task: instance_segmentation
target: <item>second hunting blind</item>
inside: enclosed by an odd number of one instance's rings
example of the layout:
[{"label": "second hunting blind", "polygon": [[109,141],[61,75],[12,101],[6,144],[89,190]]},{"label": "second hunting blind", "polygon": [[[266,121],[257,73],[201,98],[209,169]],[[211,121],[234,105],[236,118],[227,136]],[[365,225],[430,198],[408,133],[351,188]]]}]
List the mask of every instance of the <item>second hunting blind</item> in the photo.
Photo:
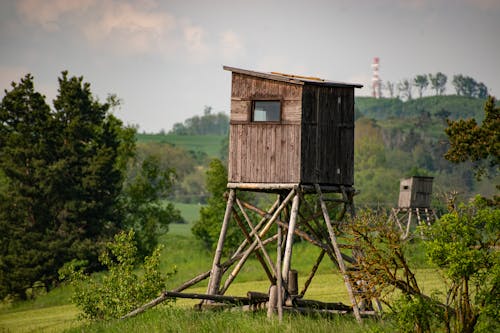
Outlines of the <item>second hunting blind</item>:
[{"label": "second hunting blind", "polygon": [[228,187],[238,188],[250,184],[256,189],[274,184],[288,185],[305,184],[336,185],[352,186],[354,181],[354,88],[361,88],[363,85],[329,81],[311,77],[306,77],[273,72],[267,73],[252,71],[225,66],[224,69],[232,72],[230,125]]}]

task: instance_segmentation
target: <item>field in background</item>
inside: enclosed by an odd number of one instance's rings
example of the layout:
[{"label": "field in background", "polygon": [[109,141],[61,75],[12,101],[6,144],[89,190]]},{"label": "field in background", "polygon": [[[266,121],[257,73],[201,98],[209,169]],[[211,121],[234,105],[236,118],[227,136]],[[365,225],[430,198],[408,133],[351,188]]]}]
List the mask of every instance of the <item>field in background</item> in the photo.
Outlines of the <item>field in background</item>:
[{"label": "field in background", "polygon": [[139,134],[138,132],[137,137],[138,142],[151,143],[149,142],[162,143],[167,143],[184,149],[188,151],[202,152],[207,154],[208,157],[215,158],[219,158],[223,140],[225,136],[214,135],[192,136],[187,135],[155,134]]}]

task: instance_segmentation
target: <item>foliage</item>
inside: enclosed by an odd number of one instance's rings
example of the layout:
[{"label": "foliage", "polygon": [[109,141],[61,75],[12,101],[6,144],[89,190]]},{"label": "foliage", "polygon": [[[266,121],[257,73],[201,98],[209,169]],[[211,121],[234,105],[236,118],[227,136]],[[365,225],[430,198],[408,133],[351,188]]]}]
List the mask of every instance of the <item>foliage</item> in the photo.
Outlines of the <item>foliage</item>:
[{"label": "foliage", "polygon": [[69,77],[66,71],[59,79],[59,92],[54,102],[54,111],[46,104],[44,96],[35,91],[32,76],[28,74],[18,83],[13,83],[11,91],[6,91],[0,106],[0,167],[7,180],[0,202],[0,298],[10,293],[22,298],[27,297],[24,291],[36,283],[49,287],[56,281],[57,271],[63,264],[73,258],[88,260],[93,268],[97,267],[97,254],[102,245],[121,227],[121,222],[118,197],[121,191],[126,162],[134,146],[132,129],[123,127],[122,123],[108,111],[117,103],[116,98],[110,97],[107,103],[101,103],[92,96],[89,83],[84,83],[82,77]]},{"label": "foliage", "polygon": [[[207,179],[206,181],[207,189],[210,194],[207,200],[207,204],[200,209],[200,219],[193,224],[192,231],[195,237],[203,241],[205,245],[208,249],[214,249],[217,243],[226,207],[226,202],[225,198],[227,185],[227,169],[220,160],[214,158],[210,163],[207,173]],[[240,244],[243,239],[243,235],[239,228],[232,224],[230,224],[227,230],[225,241],[225,248],[230,249],[234,248]],[[239,197],[244,200],[249,195],[240,194]]]},{"label": "foliage", "polygon": [[[378,298],[391,308],[400,327],[405,332],[415,331],[420,332],[430,332],[434,321],[439,322],[439,315],[447,306],[423,293],[415,276],[414,270],[410,265],[407,254],[412,247],[410,241],[401,239],[401,231],[394,222],[389,220],[387,215],[368,210],[364,210],[353,221],[345,226],[345,231],[351,240],[353,253],[356,259],[355,269],[349,272],[352,281],[363,281],[362,290],[367,299]],[[401,298],[395,302],[392,295],[397,288],[402,294]]]},{"label": "foliage", "polygon": [[149,155],[142,160],[139,173],[129,180],[123,194],[124,226],[127,228],[132,228],[135,232],[138,249],[138,253],[141,258],[151,254],[153,250],[158,244],[158,237],[168,231],[168,227],[170,223],[182,223],[184,222],[178,210],[174,207],[172,203],[164,203],[164,200],[170,192],[172,188],[174,173],[171,169],[165,169],[161,167],[159,157],[155,155]]},{"label": "foliage", "polygon": [[167,276],[163,276],[159,271],[160,255],[160,248],[156,248],[150,256],[145,258],[142,268],[144,272],[142,276],[137,275],[134,270],[137,259],[137,250],[134,240],[134,233],[131,229],[128,233],[122,232],[116,235],[113,242],[107,243],[107,250],[101,254],[99,261],[109,269],[108,274],[103,276],[101,281],[96,277],[92,277],[84,274],[82,269],[78,269],[78,265],[73,262],[60,271],[62,279],[69,278],[74,286],[75,290],[72,300],[82,311],[82,317],[95,320],[118,318],[138,307],[156,296],[164,289]]},{"label": "foliage", "polygon": [[454,85],[457,95],[469,97],[476,97],[484,99],[488,96],[488,90],[484,83],[479,83],[471,77],[460,74],[454,76],[452,83]]},{"label": "foliage", "polygon": [[455,331],[464,332],[472,332],[479,320],[483,319],[483,325],[490,317],[493,321],[500,319],[500,254],[498,250],[500,238],[500,209],[486,206],[485,201],[477,197],[476,201],[467,205],[462,204],[455,210],[443,216],[427,230],[427,251],[429,259],[441,269],[449,282],[449,286],[446,296],[447,301],[453,308],[456,315],[454,322],[451,316],[446,317]]},{"label": "foliage", "polygon": [[429,81],[427,76],[425,75],[418,75],[414,78],[413,82],[414,86],[416,86],[418,89],[419,93],[419,97],[422,98],[422,95],[425,90],[429,84]]},{"label": "foliage", "polygon": [[[493,168],[494,173],[498,172],[498,168],[500,160],[500,107],[495,107],[495,99],[490,96],[484,106],[485,117],[480,127],[474,119],[448,121],[448,128],[444,129],[450,141],[450,149],[445,153],[445,158],[454,163],[460,163],[469,160],[475,163],[476,175],[479,179],[487,172],[487,168]],[[487,161],[488,165],[485,166],[481,161]]]},{"label": "foliage", "polygon": [[437,74],[428,74],[429,79],[431,86],[431,88],[435,90],[435,95],[443,95],[444,92],[446,87],[447,77],[446,75],[440,72],[435,73]]},{"label": "foliage", "polygon": [[432,299],[427,299],[418,295],[411,297],[403,295],[393,303],[394,320],[400,332],[432,332],[434,328],[440,324],[443,316],[442,311],[434,304]]},{"label": "foliage", "polygon": [[399,82],[397,88],[403,99],[410,100],[412,99],[412,86],[413,86],[411,81],[407,79],[403,79],[403,80]]},{"label": "foliage", "polygon": [[[226,202],[224,198],[227,182],[227,170],[220,160],[215,159],[210,162],[209,168],[206,173],[206,184],[209,195],[206,206],[203,206],[200,210],[200,219],[196,221],[192,228],[192,231],[195,237],[203,241],[203,242],[208,249],[215,247],[219,236],[220,227],[223,219],[226,207]],[[237,238],[238,230],[228,229],[227,239],[232,240]]]},{"label": "foliage", "polygon": [[221,112],[214,114],[212,112],[212,107],[206,105],[203,116],[195,116],[184,121],[184,124],[180,123],[175,123],[169,134],[184,135],[227,135],[229,131],[229,118],[225,113]]}]

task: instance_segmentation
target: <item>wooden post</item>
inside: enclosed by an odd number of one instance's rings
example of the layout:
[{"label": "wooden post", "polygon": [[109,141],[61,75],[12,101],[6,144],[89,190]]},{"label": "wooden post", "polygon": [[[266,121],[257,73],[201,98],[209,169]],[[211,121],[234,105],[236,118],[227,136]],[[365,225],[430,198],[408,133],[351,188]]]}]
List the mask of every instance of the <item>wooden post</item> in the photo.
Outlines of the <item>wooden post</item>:
[{"label": "wooden post", "polygon": [[315,184],[316,190],[319,196],[320,203],[323,213],[332,245],[333,246],[339,268],[343,276],[344,280],[351,302],[354,314],[357,321],[361,323],[361,318],[359,310],[349,278],[347,272],[340,249],[338,245],[336,237],[330,219],[326,205],[323,199],[323,195],[320,188],[319,184]]},{"label": "wooden post", "polygon": [[287,282],[288,290],[289,294],[294,296],[298,295],[298,274],[297,270],[291,269],[289,270],[288,279],[288,284]]},{"label": "wooden post", "polygon": [[276,274],[277,286],[276,285],[277,298],[276,302],[277,307],[279,322],[283,321],[282,320],[283,313],[282,284],[282,276],[280,272],[282,262],[281,257],[282,259],[282,228],[278,223],[277,228],[277,233],[278,237],[277,242],[277,253],[276,268],[277,276]]},{"label": "wooden post", "polygon": [[403,239],[405,239],[409,236],[411,223],[412,217],[412,208],[409,208],[408,211],[408,217],[406,231],[403,237]]},{"label": "wooden post", "polygon": [[277,294],[278,296],[277,290],[277,286],[272,284],[269,290],[269,297],[267,313],[267,317],[270,318],[273,316],[274,312],[278,302],[277,301]]},{"label": "wooden post", "polygon": [[292,203],[292,207],[286,242],[284,257],[283,261],[282,276],[285,282],[285,285],[288,285],[288,273],[290,268],[292,252],[293,244],[293,240],[295,229],[298,211],[299,205],[299,196],[297,193],[294,198]]},{"label": "wooden post", "polygon": [[215,295],[219,293],[219,287],[222,273],[220,265],[220,261],[222,256],[222,252],[229,222],[231,216],[231,212],[233,204],[235,197],[235,190],[231,189],[229,193],[224,219],[222,225],[218,242],[213,261],[210,279],[208,285],[207,294],[211,295]]}]

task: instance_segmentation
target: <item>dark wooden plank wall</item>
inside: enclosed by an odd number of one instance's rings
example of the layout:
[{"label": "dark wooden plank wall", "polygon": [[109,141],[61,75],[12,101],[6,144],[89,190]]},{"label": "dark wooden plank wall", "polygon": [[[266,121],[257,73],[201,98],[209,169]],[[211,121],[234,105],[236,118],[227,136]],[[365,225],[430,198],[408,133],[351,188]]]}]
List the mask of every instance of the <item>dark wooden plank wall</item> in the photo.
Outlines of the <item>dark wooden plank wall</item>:
[{"label": "dark wooden plank wall", "polygon": [[[259,78],[233,72],[232,80],[229,156],[229,167],[228,174],[229,182],[256,183],[300,183],[300,138],[301,102],[302,86],[288,83]],[[281,123],[251,123],[251,114],[252,100],[260,100],[281,100],[282,104]]]},{"label": "dark wooden plank wall", "polygon": [[302,157],[301,178],[303,183],[313,183],[341,185],[352,185],[354,173],[354,88],[326,87],[307,85],[303,89],[303,97],[302,101],[303,107],[302,138]]}]

